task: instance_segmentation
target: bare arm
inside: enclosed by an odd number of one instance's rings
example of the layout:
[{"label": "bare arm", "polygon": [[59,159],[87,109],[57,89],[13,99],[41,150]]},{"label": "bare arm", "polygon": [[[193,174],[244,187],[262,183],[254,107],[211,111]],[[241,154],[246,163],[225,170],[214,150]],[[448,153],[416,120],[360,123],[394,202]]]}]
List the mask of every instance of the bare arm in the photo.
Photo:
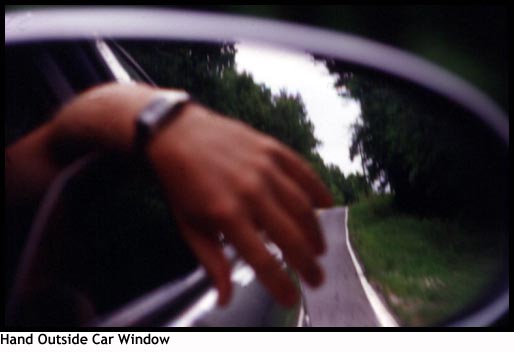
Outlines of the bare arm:
[{"label": "bare arm", "polygon": [[6,195],[6,200],[8,204],[29,202],[38,203],[50,183],[61,170],[77,158],[89,152],[96,151],[118,151],[122,153],[130,153],[134,130],[134,121],[137,113],[151,100],[155,90],[144,85],[135,86],[112,84],[108,84],[91,89],[84,93],[62,108],[52,120],[20,139],[5,150],[6,166],[6,177],[5,181]]}]

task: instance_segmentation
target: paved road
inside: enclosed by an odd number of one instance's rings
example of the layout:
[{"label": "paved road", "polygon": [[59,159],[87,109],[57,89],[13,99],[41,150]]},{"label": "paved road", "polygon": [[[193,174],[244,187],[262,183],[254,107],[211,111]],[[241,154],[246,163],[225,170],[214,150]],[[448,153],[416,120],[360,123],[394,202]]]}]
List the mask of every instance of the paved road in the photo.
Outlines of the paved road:
[{"label": "paved road", "polygon": [[335,208],[320,212],[320,221],[328,249],[325,255],[320,259],[325,271],[325,283],[321,288],[313,290],[304,285],[307,306],[313,327],[329,327],[333,326],[344,327],[353,327],[378,326],[375,315],[363,290],[346,244],[345,213],[345,208]]}]

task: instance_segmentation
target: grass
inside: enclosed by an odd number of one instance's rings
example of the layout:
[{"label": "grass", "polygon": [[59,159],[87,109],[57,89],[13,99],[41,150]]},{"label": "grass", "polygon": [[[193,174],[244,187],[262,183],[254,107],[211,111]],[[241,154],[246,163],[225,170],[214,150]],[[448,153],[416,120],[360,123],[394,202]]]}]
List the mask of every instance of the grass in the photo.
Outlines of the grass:
[{"label": "grass", "polygon": [[364,266],[365,273],[372,285],[378,289],[403,326],[423,326],[440,322],[454,314],[478,298],[498,269],[501,247],[497,236],[485,233],[477,228],[461,222],[422,218],[404,214],[394,209],[391,196],[374,196],[350,207],[348,223],[352,244]]}]

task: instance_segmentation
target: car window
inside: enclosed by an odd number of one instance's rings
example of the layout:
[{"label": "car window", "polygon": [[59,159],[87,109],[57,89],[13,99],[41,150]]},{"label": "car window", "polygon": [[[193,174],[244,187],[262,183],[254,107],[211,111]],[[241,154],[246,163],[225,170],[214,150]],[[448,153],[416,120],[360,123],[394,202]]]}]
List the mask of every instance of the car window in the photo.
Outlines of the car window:
[{"label": "car window", "polygon": [[154,84],[153,80],[148,75],[139,65],[139,64],[124,48],[115,41],[109,40],[97,40],[95,44],[106,61],[110,61],[109,65],[113,71],[119,72],[120,79],[123,81],[131,81]]}]

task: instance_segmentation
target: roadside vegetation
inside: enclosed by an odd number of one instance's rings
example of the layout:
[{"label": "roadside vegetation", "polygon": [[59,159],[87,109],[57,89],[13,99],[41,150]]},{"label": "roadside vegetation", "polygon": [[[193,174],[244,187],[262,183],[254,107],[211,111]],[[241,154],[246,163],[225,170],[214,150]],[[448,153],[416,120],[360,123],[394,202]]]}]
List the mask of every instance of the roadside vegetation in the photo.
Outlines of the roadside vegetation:
[{"label": "roadside vegetation", "polygon": [[467,307],[483,294],[488,285],[498,276],[496,270],[505,263],[503,255],[507,253],[509,208],[508,151],[479,121],[457,107],[428,92],[387,77],[356,70],[338,61],[325,60],[328,70],[339,77],[336,85],[343,94],[359,101],[361,109],[360,120],[353,126],[350,157],[360,156],[366,184],[373,185],[373,191],[362,195],[349,207],[349,230],[352,242],[364,266],[366,275],[382,295],[403,325],[422,326],[442,322]]},{"label": "roadside vegetation", "polygon": [[371,196],[350,207],[348,223],[351,242],[364,267],[365,274],[375,288],[379,291],[402,325],[409,326],[425,326],[443,321],[459,311],[477,299],[497,273],[499,258],[502,252],[501,243],[496,236],[484,236],[482,229],[462,222],[427,218],[404,213],[394,208],[391,195]]}]

